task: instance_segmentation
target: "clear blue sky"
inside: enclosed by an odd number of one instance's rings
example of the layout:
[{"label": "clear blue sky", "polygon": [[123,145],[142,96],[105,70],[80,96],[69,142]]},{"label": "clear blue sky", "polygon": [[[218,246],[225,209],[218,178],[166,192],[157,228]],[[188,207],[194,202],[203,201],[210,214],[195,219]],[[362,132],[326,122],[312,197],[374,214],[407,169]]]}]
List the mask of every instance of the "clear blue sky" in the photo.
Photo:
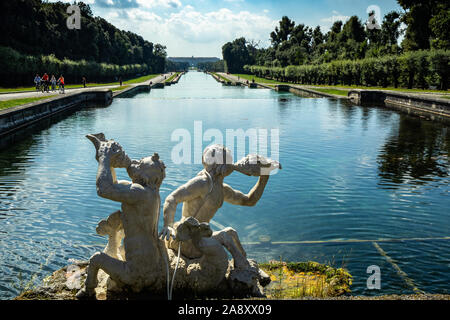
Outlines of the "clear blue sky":
[{"label": "clear blue sky", "polygon": [[[339,19],[344,20],[353,15],[357,15],[364,22],[367,18],[367,8],[371,5],[376,5],[380,8],[381,16],[392,10],[403,11],[395,0],[281,0],[275,1],[263,0],[92,0],[83,1],[90,4],[94,14],[103,17],[119,28],[137,33],[149,41],[166,45],[169,56],[214,56],[221,57],[221,47],[226,42],[242,36],[258,41],[265,47],[269,44],[269,35],[283,15],[286,15],[298,24],[302,23],[313,27],[320,25],[323,31],[328,31],[333,22]],[[64,2],[74,2],[69,0]]]}]

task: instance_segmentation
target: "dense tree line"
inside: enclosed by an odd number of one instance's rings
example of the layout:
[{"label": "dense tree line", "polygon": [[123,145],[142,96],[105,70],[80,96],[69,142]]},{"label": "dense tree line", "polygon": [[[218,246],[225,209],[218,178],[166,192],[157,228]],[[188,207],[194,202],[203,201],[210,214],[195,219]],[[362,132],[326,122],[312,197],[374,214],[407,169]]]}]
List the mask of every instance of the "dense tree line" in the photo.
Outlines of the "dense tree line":
[{"label": "dense tree line", "polygon": [[[61,61],[79,61],[83,60],[100,64],[116,65],[115,69],[120,70],[119,66],[130,65],[139,65],[141,70],[150,73],[160,73],[164,71],[166,64],[166,51],[164,46],[147,41],[140,36],[134,33],[120,30],[101,17],[94,17],[89,6],[82,2],[78,3],[81,13],[81,29],[67,29],[66,22],[69,15],[66,11],[69,4],[61,2],[53,3],[48,3],[41,0],[0,1],[0,18],[2,22],[0,26],[0,46],[10,48],[23,55],[34,56],[37,60],[41,56],[52,56]],[[43,72],[47,70],[36,68],[33,72]],[[17,70],[22,72],[19,65]]]},{"label": "dense tree line", "polygon": [[[450,50],[450,3],[446,0],[397,0],[406,12],[400,13],[393,11],[386,14],[381,21],[372,21],[382,28],[370,28],[356,16],[350,17],[346,22],[336,21],[327,33],[323,33],[319,26],[314,29],[303,24],[297,24],[286,16],[282,17],[278,25],[270,35],[271,45],[267,48],[259,48],[254,42],[241,38],[225,44],[222,48],[226,71],[233,73],[242,73],[245,65],[254,65],[269,68],[256,70],[268,70],[272,73],[283,74],[288,70],[297,70],[301,73],[308,69],[321,70],[326,69],[331,65],[340,65],[349,63],[355,60],[367,62],[394,56],[400,61],[404,59],[411,62],[416,68],[412,72],[419,75],[426,65],[432,67],[436,57],[444,58],[438,64],[448,66],[448,55],[434,52],[417,54],[425,57],[421,66],[415,59],[400,58],[400,56],[409,57],[408,53],[420,50]],[[406,25],[404,40],[399,45],[398,40],[402,31],[400,27],[402,22]],[[440,88],[448,87],[448,79],[440,79],[439,84]],[[428,74],[435,74],[432,69],[428,69]],[[302,68],[296,68],[287,66],[305,66]],[[428,84],[437,82],[429,79]],[[357,82],[357,77],[351,77]],[[408,88],[412,80],[407,83]],[[340,61],[333,64],[329,64],[335,61]],[[421,85],[426,82],[420,81]]]},{"label": "dense tree line", "polygon": [[15,50],[8,47],[4,47],[0,46],[0,86],[7,87],[11,87],[25,85],[32,85],[34,76],[37,70],[42,70],[41,75],[46,72],[50,75],[54,74],[57,77],[62,74],[65,78],[67,83],[80,83],[83,76],[88,78],[90,82],[102,82],[117,81],[120,76],[123,80],[135,77],[150,74],[151,70],[146,64],[136,64],[120,65],[81,60],[76,61],[65,58],[61,60],[52,55],[40,55],[38,56],[22,54]]},{"label": "dense tree line", "polygon": [[187,62],[175,62],[168,59],[166,63],[166,71],[173,72],[178,72],[187,71],[189,68],[190,64]]},{"label": "dense tree line", "polygon": [[419,88],[427,89],[431,86],[444,90],[448,89],[450,72],[449,66],[450,60],[450,50],[419,50],[407,52],[401,55],[388,55],[377,58],[368,58],[357,60],[336,60],[328,63],[281,67],[245,66],[243,70],[261,77],[270,78],[280,81],[287,81],[301,84],[320,85],[362,85],[369,86]]},{"label": "dense tree line", "polygon": [[198,69],[205,71],[214,72],[223,72],[225,71],[224,60],[218,60],[220,61],[212,62],[202,62],[198,63]]}]

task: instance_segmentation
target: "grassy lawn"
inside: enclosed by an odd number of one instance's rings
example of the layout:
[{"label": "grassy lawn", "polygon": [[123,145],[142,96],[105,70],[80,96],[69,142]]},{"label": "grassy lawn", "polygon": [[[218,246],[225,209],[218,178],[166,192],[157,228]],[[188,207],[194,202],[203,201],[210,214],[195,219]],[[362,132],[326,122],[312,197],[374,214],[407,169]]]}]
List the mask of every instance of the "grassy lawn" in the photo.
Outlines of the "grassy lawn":
[{"label": "grassy lawn", "polygon": [[269,84],[290,84],[292,83],[283,82],[270,79],[267,79],[259,77],[253,75],[241,74],[232,74],[237,77],[239,76],[242,79],[249,80],[250,83],[254,78],[255,82]]},{"label": "grassy lawn", "polygon": [[331,89],[317,88],[313,88],[314,91],[317,91],[329,94],[345,96],[349,95],[348,94],[348,90]]},{"label": "grassy lawn", "polygon": [[128,80],[123,82],[125,84],[132,84],[144,82],[148,81],[154,78],[155,78],[161,74],[151,74],[153,75],[149,75],[141,77]]},{"label": "grassy lawn", "polygon": [[167,79],[166,78],[165,82],[170,82],[174,80],[179,74],[179,72],[177,72],[171,76]]},{"label": "grassy lawn", "polygon": [[220,78],[218,79],[222,79],[221,80],[226,82],[230,81],[230,80],[224,77],[217,73],[212,73],[216,76]]},{"label": "grassy lawn", "polygon": [[27,98],[13,99],[4,101],[0,101],[0,110],[1,110],[13,107],[20,105],[31,103],[39,100],[48,99],[53,97],[57,95],[49,95],[51,96],[35,97],[31,98]]},{"label": "grassy lawn", "polygon": [[130,85],[127,85],[120,87],[121,86],[113,88],[112,87],[111,91],[120,91],[125,89],[129,87],[130,87]]},{"label": "grassy lawn", "polygon": [[[125,81],[123,81],[123,84],[132,84],[144,82],[148,81],[160,75],[158,74],[153,74],[151,75],[144,76],[137,78],[132,79]],[[6,88],[0,88],[0,93],[12,92],[31,91],[35,91],[35,86],[30,86],[32,87],[28,87]],[[111,82],[109,83],[88,83],[86,87],[110,86],[115,85],[119,85],[119,82]],[[73,84],[71,85],[66,85],[65,88],[67,89],[80,88],[84,87],[80,84]]]}]

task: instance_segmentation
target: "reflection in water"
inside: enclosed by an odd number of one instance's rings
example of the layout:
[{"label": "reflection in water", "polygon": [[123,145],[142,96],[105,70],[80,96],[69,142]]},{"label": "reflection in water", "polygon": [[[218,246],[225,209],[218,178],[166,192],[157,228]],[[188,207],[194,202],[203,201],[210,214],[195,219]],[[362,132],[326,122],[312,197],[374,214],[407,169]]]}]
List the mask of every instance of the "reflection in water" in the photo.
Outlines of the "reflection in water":
[{"label": "reflection in water", "polygon": [[358,115],[359,108],[357,108],[349,102],[344,100],[338,100],[337,103],[343,116],[346,127],[351,127],[354,123],[354,122],[358,120],[360,119],[356,119],[357,113]]},{"label": "reflection in water", "polygon": [[[260,261],[283,258],[290,261],[311,260],[347,267],[354,278],[353,293],[360,294],[411,293],[392,265],[384,259],[370,242],[333,243],[328,241],[339,239],[380,239],[440,238],[450,236],[449,187],[448,163],[449,137],[445,126],[408,117],[385,108],[353,106],[339,100],[302,98],[287,92],[222,86],[209,76],[199,72],[189,72],[177,85],[138,94],[131,99],[116,99],[108,108],[86,108],[42,122],[32,131],[18,132],[0,148],[0,298],[13,298],[19,291],[17,284],[35,279],[36,283],[51,272],[67,264],[69,258],[86,259],[105,245],[106,239],[95,234],[96,223],[119,208],[119,204],[97,197],[95,182],[97,164],[92,154],[92,144],[84,137],[87,133],[102,132],[120,142],[131,157],[138,158],[158,152],[167,165],[166,177],[161,188],[161,199],[201,171],[201,164],[176,164],[171,161],[172,148],[178,143],[171,140],[171,133],[182,127],[193,134],[194,121],[203,121],[203,130],[214,128],[225,134],[227,129],[276,128],[280,131],[279,156],[284,169],[270,179],[263,196],[255,207],[242,207],[225,204],[213,218],[217,224],[236,229],[250,258]],[[413,279],[417,286],[427,292],[446,293],[449,289],[450,240],[405,241],[379,243],[385,252],[398,262],[398,266]],[[382,290],[378,292],[366,290],[366,267],[373,264],[380,266],[383,275]],[[226,184],[247,193],[257,179],[236,173],[227,177]],[[117,170],[118,179],[128,179],[126,170]],[[274,241],[254,245],[263,235]],[[176,212],[177,219],[181,217],[181,205]],[[305,245],[305,241],[320,241]]]},{"label": "reflection in water", "polygon": [[402,114],[397,125],[383,147],[378,158],[379,167],[379,176],[384,180],[388,180],[399,184],[412,179],[418,179],[417,183],[422,183],[425,181],[433,180],[434,176],[441,177],[447,177],[449,173],[448,164],[448,157],[450,149],[450,135],[446,127],[436,122],[424,121],[417,118]]},{"label": "reflection in water", "polygon": [[[29,140],[31,143],[33,139],[31,137],[33,134],[38,133],[49,128],[54,124],[70,116],[74,113],[81,108],[88,107],[85,105],[80,105],[79,107],[73,108],[68,110],[43,119],[39,121],[17,130],[5,136],[0,137],[0,151],[8,148],[12,146],[14,147],[17,143],[23,140]],[[15,152],[10,152],[13,154]]]},{"label": "reflection in water", "polygon": [[18,173],[23,173],[25,169],[23,165],[25,163],[28,161],[27,156],[29,150],[35,142],[31,138],[19,144],[10,144],[11,142],[6,143],[6,145],[10,146],[9,152],[3,153],[0,154],[0,175],[5,175],[9,174],[13,172]]}]

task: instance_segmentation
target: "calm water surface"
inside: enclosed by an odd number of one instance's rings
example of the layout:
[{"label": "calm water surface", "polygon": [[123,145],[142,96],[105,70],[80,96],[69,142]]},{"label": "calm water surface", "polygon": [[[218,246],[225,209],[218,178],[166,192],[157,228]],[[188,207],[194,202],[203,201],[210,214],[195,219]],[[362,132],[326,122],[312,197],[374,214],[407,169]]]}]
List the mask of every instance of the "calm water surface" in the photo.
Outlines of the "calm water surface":
[{"label": "calm water surface", "polygon": [[[171,150],[178,143],[170,140],[174,129],[185,128],[193,134],[194,121],[202,121],[203,131],[212,128],[218,129],[225,135],[225,129],[280,129],[279,152],[283,170],[271,177],[262,198],[255,207],[241,207],[225,204],[215,216],[213,227],[230,226],[236,229],[250,257],[262,261],[273,259],[318,261],[348,268],[354,278],[353,293],[369,295],[393,293],[413,293],[413,288],[397,270],[378,250],[374,242],[396,263],[418,289],[431,293],[450,293],[450,223],[449,172],[450,132],[446,126],[406,116],[384,108],[352,106],[343,102],[327,99],[309,99],[269,90],[234,87],[224,87],[204,73],[189,72],[177,85],[140,94],[130,99],[117,99],[107,108],[87,108],[61,116],[21,139],[0,150],[0,299],[14,298],[26,285],[36,283],[51,272],[67,264],[69,259],[86,259],[106,244],[106,239],[95,234],[96,223],[119,208],[119,204],[97,197],[95,183],[97,165],[92,144],[84,136],[89,133],[104,132],[108,138],[115,138],[134,159],[158,152],[167,165],[166,178],[161,189],[162,199],[201,170],[201,165],[176,165],[171,160]],[[257,180],[235,172],[225,182],[247,193]],[[366,268],[377,264],[381,269],[381,290],[368,290]],[[122,179],[128,178],[122,169],[117,175]],[[272,241],[258,243],[261,236]],[[176,218],[181,216],[180,205]],[[211,142],[203,141],[203,148]]]}]

